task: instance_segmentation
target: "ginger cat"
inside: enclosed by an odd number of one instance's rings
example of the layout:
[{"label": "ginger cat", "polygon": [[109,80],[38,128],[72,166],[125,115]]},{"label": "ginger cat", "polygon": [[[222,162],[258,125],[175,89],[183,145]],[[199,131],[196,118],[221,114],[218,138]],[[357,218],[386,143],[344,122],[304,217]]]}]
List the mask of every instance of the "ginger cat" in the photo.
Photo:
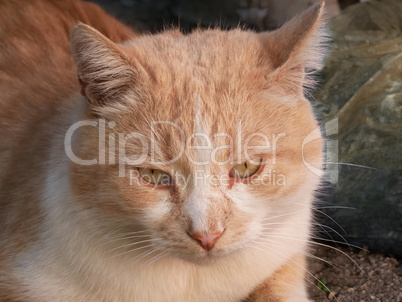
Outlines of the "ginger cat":
[{"label": "ginger cat", "polygon": [[93,4],[71,0],[14,0],[0,3],[0,264],[0,301],[56,302],[127,301],[286,301],[309,302],[305,287],[305,258],[311,226],[311,209],[320,176],[313,172],[322,167],[323,143],[320,135],[311,140],[311,133],[317,134],[317,124],[303,87],[313,85],[311,78],[306,72],[319,68],[323,57],[320,46],[323,39],[323,3],[309,9],[274,32],[258,33],[238,29],[227,31],[217,29],[197,30],[185,36],[175,29],[154,35],[138,35]]}]

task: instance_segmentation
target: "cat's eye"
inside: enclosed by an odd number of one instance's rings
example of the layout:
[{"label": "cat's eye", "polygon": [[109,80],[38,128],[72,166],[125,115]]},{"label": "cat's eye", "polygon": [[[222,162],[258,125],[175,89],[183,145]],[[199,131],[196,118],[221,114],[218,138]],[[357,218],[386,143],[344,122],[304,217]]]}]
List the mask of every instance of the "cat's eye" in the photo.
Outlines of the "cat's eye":
[{"label": "cat's eye", "polygon": [[142,178],[142,179],[151,184],[161,185],[168,186],[172,185],[172,180],[169,174],[160,170],[148,168],[138,168],[139,173]]},{"label": "cat's eye", "polygon": [[256,174],[260,168],[261,167],[262,159],[260,159],[256,162],[257,161],[247,161],[241,164],[234,166],[230,171],[229,176],[235,178],[239,178],[243,179],[248,178]]}]

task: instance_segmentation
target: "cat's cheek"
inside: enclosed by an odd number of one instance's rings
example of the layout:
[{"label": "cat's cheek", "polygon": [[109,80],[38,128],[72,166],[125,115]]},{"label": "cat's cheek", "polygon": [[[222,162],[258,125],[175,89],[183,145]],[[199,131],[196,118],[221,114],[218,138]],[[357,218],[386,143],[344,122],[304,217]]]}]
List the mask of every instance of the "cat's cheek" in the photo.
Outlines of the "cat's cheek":
[{"label": "cat's cheek", "polygon": [[164,197],[163,198],[150,207],[145,212],[144,218],[151,223],[159,223],[171,213],[172,209],[172,204],[169,199],[170,198]]},{"label": "cat's cheek", "polygon": [[233,205],[232,208],[232,212],[228,227],[228,235],[230,235],[231,241],[236,242],[236,246],[241,247],[244,243],[248,243],[257,238],[261,231],[261,227],[259,223],[260,216],[264,216],[267,211],[266,206],[260,208],[261,203],[256,201],[254,197],[246,190],[246,185],[241,184],[226,192],[227,196],[231,199]]},{"label": "cat's cheek", "polygon": [[172,204],[170,190],[165,188],[158,189],[144,183],[134,182],[128,177],[117,179],[118,186],[118,190],[117,194],[121,197],[125,207],[129,208],[134,213],[140,213],[140,216],[145,219],[154,221],[167,214],[170,210],[169,204]]},{"label": "cat's cheek", "polygon": [[238,183],[232,189],[227,191],[226,193],[230,198],[234,204],[240,211],[245,213],[251,216],[256,218],[265,216],[267,210],[267,206],[265,200],[269,198],[267,197],[262,200],[257,198],[250,193],[246,184]]}]

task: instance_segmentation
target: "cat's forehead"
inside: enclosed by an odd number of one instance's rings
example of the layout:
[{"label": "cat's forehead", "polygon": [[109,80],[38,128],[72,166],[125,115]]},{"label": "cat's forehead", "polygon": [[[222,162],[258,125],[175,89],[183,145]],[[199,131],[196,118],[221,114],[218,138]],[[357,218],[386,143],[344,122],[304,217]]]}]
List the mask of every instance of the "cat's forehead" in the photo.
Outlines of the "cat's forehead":
[{"label": "cat's forehead", "polygon": [[199,84],[218,83],[226,80],[233,80],[255,70],[259,63],[262,46],[257,34],[240,30],[223,31],[217,30],[197,30],[190,34],[186,35],[182,34],[177,31],[164,32],[158,35],[141,37],[128,42],[128,45],[135,50],[135,54],[156,79],[169,78],[175,77],[175,81],[196,80],[202,81]]},{"label": "cat's forehead", "polygon": [[[261,44],[256,33],[239,29],[228,30],[226,31],[219,29],[209,29],[205,30],[196,30],[188,34],[184,34],[176,30],[165,31],[156,35],[141,36],[125,43],[141,49],[147,50],[146,54],[151,55],[150,51],[154,51],[163,54],[168,54],[173,56],[182,54],[187,52],[187,58],[192,58],[192,54],[199,58],[199,54],[210,55],[214,55],[233,54],[238,51],[249,51],[249,54],[253,53],[252,47]],[[244,52],[243,55],[248,55]]]},{"label": "cat's forehead", "polygon": [[127,45],[132,51],[132,55],[142,66],[148,75],[146,79],[141,79],[144,91],[149,97],[149,101],[145,104],[156,120],[165,119],[179,123],[188,128],[190,124],[198,130],[217,132],[220,127],[225,127],[251,115],[256,115],[252,112],[250,100],[259,99],[258,95],[267,87],[265,77],[269,70],[268,66],[260,64],[262,46],[257,37],[254,33],[237,30],[226,31],[216,30],[198,30],[188,35],[184,35],[177,31],[173,31],[154,36],[146,36],[132,41]]}]

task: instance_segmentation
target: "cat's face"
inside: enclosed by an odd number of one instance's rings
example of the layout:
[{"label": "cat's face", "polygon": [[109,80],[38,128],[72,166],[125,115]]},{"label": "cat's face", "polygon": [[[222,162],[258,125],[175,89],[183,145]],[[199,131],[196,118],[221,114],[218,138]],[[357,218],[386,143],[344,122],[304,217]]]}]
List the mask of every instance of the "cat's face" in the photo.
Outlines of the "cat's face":
[{"label": "cat's face", "polygon": [[[319,177],[313,173],[308,164],[321,168],[322,159],[322,141],[320,137],[310,138],[318,129],[308,101],[303,97],[304,71],[305,62],[292,52],[303,43],[291,42],[278,56],[276,49],[267,50],[266,43],[284,43],[270,36],[237,30],[228,32],[216,30],[198,31],[186,36],[174,31],[151,37],[141,37],[121,46],[113,45],[91,29],[81,26],[73,36],[73,44],[78,50],[75,57],[85,94],[96,108],[93,112],[105,119],[105,164],[87,166],[73,165],[73,188],[79,202],[84,202],[87,209],[96,208],[127,232],[131,230],[143,235],[128,240],[143,240],[153,247],[193,262],[204,263],[250,246],[265,234],[285,227],[287,218],[309,220],[304,214],[310,205]],[[99,158],[99,129],[85,130],[77,155],[89,158]],[[86,55],[79,56],[79,51],[91,53],[90,43],[103,54],[104,65]],[[267,228],[267,219],[278,224]],[[92,80],[97,73],[102,73],[98,80]]]}]

